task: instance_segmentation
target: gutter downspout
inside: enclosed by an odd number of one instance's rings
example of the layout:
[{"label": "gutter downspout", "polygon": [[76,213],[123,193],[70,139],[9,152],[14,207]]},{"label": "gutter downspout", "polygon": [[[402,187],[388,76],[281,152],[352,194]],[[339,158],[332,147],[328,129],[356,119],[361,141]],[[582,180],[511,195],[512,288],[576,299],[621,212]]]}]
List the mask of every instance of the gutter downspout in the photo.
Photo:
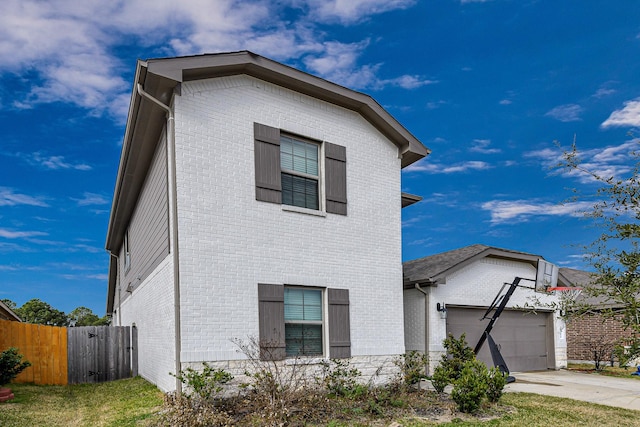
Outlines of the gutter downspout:
[{"label": "gutter downspout", "polygon": [[[175,368],[176,376],[181,372],[181,325],[180,302],[180,282],[179,259],[177,208],[177,191],[176,168],[175,139],[175,119],[172,109],[143,90],[142,86],[139,82],[136,87],[138,94],[159,106],[167,112],[167,159],[169,186],[169,202],[172,219],[171,223],[172,229],[171,248],[173,265],[174,299],[175,349]],[[176,393],[179,397],[182,392],[182,382],[176,377]]]},{"label": "gutter downspout", "polygon": [[[419,283],[415,283],[414,288],[423,294],[425,299],[425,332],[424,330],[425,338],[424,336],[425,342],[425,355],[429,358],[429,303],[430,299],[429,297],[429,293],[422,288]],[[429,375],[430,373],[430,366],[431,365],[427,364],[427,370],[426,374]]]}]

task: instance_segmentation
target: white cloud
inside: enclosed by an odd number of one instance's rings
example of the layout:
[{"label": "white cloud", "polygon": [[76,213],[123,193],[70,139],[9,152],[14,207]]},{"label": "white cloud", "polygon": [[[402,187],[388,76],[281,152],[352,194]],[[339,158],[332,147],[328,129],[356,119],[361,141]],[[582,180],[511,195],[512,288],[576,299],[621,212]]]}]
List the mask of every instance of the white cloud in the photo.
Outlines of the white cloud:
[{"label": "white cloud", "polygon": [[567,104],[565,105],[557,106],[545,114],[545,115],[553,118],[562,122],[581,121],[580,115],[584,109],[582,107],[576,104]]},{"label": "white cloud", "polygon": [[502,151],[496,148],[488,148],[491,144],[491,140],[487,139],[474,139],[472,145],[468,151],[484,154],[492,154],[499,153]]},{"label": "white cloud", "polygon": [[15,193],[13,189],[5,187],[0,187],[0,206],[8,206],[25,205],[43,207],[47,207],[49,206],[43,199],[19,193]]},{"label": "white cloud", "polygon": [[404,89],[415,89],[427,85],[431,85],[439,82],[435,80],[424,79],[419,76],[404,75],[393,79],[381,80],[377,83],[382,86],[395,86],[400,87]]},{"label": "white cloud", "polygon": [[34,231],[14,231],[4,228],[0,228],[0,237],[10,239],[15,239],[28,238],[38,236],[44,236],[48,234],[44,232]]},{"label": "white cloud", "polygon": [[592,97],[597,98],[603,98],[607,96],[611,95],[617,92],[617,90],[602,87],[597,90],[592,96]]},{"label": "white cloud", "polygon": [[345,23],[350,23],[359,21],[372,15],[386,12],[391,10],[407,8],[415,4],[417,0],[312,0],[307,2],[311,9],[310,15],[316,16],[319,20],[332,22],[336,20]]},{"label": "white cloud", "polygon": [[511,105],[512,103],[512,101],[508,99],[503,99],[499,101],[499,104],[502,105]]},{"label": "white cloud", "polygon": [[527,222],[531,217],[552,216],[582,216],[584,212],[593,207],[593,204],[588,202],[581,202],[562,204],[563,205],[545,202],[540,202],[536,200],[518,200],[512,201],[495,200],[486,202],[481,205],[482,209],[490,212],[492,224],[509,223],[516,223]]},{"label": "white cloud", "polygon": [[640,126],[640,98],[635,100],[625,102],[622,109],[614,111],[601,125],[602,128],[617,127],[631,127]]},{"label": "white cloud", "polygon": [[[618,145],[613,145],[600,148],[579,151],[577,152],[581,167],[601,177],[607,178],[611,177],[621,179],[632,170],[634,162],[633,152],[640,149],[640,139],[633,139]],[[523,153],[524,158],[536,158],[541,160],[542,165],[547,168],[557,170],[556,166],[563,162],[563,151],[560,149],[545,148],[540,150]],[[596,181],[591,174],[578,170],[568,169],[561,172],[562,176],[575,179],[582,183],[592,183]]]},{"label": "white cloud", "polygon": [[31,155],[29,161],[34,164],[41,166],[47,169],[55,170],[64,169],[71,169],[83,171],[87,171],[93,169],[89,165],[82,163],[71,163],[65,160],[64,156],[43,156],[41,152],[36,152]]},{"label": "white cloud", "polygon": [[460,173],[475,170],[484,170],[492,168],[492,167],[489,163],[481,161],[472,161],[462,162],[452,165],[446,166],[441,164],[437,164],[424,160],[418,162],[411,165],[403,170],[407,172],[426,172],[432,174],[441,174]]},{"label": "white cloud", "polygon": [[85,192],[82,198],[78,199],[72,198],[72,200],[76,201],[79,206],[100,205],[105,205],[110,203],[110,200],[106,197],[102,195],[94,193]]},{"label": "white cloud", "polygon": [[[81,106],[94,115],[107,114],[121,121],[126,117],[130,86],[129,77],[122,76],[132,70],[134,63],[123,63],[113,54],[119,47],[133,42],[156,49],[157,57],[221,52],[248,49],[281,61],[303,61],[311,71],[345,86],[357,88],[376,88],[391,85],[407,89],[414,89],[434,82],[415,74],[383,79],[376,77],[382,64],[360,64],[358,59],[370,40],[345,43],[327,40],[328,34],[318,29],[318,22],[349,24],[365,20],[374,15],[413,6],[417,0],[313,0],[309,2],[298,0],[208,0],[185,0],[178,2],[167,0],[136,0],[105,2],[101,0],[52,0],[45,2],[37,0],[4,0],[0,17],[0,72],[19,74],[29,72],[30,76],[24,81],[32,85],[25,93],[17,94],[12,105],[18,108],[30,108],[40,103],[64,102]],[[296,15],[295,21],[285,20],[292,12]],[[4,106],[11,105],[11,101],[3,99]]]}]

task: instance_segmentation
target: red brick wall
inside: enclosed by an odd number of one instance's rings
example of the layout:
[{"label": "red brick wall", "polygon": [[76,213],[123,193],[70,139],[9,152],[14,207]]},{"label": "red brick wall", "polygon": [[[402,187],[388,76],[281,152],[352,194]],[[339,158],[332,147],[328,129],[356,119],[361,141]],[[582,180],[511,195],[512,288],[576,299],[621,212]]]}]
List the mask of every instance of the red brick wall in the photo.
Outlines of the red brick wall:
[{"label": "red brick wall", "polygon": [[567,354],[569,360],[594,360],[593,350],[602,350],[608,355],[602,359],[608,362],[614,343],[620,339],[631,334],[624,330],[621,323],[618,320],[611,318],[604,319],[600,314],[589,314],[578,318],[574,318],[569,321],[567,325]]}]

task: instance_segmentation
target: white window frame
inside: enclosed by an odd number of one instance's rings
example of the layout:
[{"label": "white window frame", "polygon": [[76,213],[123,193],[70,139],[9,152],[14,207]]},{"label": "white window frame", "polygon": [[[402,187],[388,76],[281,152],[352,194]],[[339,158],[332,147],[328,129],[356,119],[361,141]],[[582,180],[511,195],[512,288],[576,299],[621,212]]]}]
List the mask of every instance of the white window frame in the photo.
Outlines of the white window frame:
[{"label": "white window frame", "polygon": [[285,292],[287,288],[296,289],[320,291],[321,299],[321,313],[322,317],[321,321],[289,320],[286,319],[286,301],[284,306],[285,312],[285,327],[284,331],[285,337],[285,353],[286,351],[286,328],[287,324],[296,325],[300,324],[317,325],[321,325],[322,352],[321,354],[309,355],[299,354],[301,355],[286,355],[286,358],[293,358],[297,357],[304,358],[323,358],[327,355],[328,343],[328,328],[326,323],[328,314],[327,293],[325,288],[295,285],[284,285]]},{"label": "white window frame", "polygon": [[[309,208],[286,204],[281,202],[283,209],[287,210],[312,213],[319,213],[326,214],[325,208],[326,204],[324,183],[325,161],[325,144],[321,141],[314,140],[300,135],[289,133],[283,130],[281,130],[280,140],[282,145],[282,138],[284,137],[306,143],[316,145],[318,149],[318,175],[316,176],[288,169],[282,167],[282,163],[280,163],[281,169],[281,175],[286,174],[315,180],[317,181],[318,201],[318,209]],[[282,162],[282,157],[280,157],[280,162]],[[282,186],[282,177],[281,179],[281,188]]]}]

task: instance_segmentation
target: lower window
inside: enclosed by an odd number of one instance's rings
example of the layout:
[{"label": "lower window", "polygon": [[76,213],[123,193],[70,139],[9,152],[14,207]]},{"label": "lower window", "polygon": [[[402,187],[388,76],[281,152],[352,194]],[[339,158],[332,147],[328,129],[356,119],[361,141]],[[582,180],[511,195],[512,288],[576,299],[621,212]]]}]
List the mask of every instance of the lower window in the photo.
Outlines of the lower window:
[{"label": "lower window", "polygon": [[291,357],[300,356],[319,356],[323,355],[323,327],[322,290],[316,289],[309,289],[290,287],[285,287],[284,292],[285,343],[286,345],[286,355]]}]

